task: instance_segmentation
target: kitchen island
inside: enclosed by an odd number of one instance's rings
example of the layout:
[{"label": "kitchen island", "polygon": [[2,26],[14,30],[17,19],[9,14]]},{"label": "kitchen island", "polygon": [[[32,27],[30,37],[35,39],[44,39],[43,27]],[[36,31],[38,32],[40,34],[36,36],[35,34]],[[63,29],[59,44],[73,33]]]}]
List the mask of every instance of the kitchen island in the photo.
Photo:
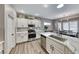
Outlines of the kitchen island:
[{"label": "kitchen island", "polygon": [[[42,46],[44,47],[44,45],[47,47],[43,48],[46,49],[46,50],[48,53],[59,54],[57,53],[62,54],[75,54],[79,53],[79,38],[67,36],[66,35],[62,35],[52,32],[45,32],[40,34],[46,37],[46,43],[44,43],[46,44],[42,43],[45,44]],[[64,41],[58,40],[58,39],[54,37],[59,37],[62,39],[67,39]],[[53,37],[49,36],[52,35]],[[43,40],[42,38],[41,40]],[[58,53],[58,51],[59,51],[59,52]]]}]

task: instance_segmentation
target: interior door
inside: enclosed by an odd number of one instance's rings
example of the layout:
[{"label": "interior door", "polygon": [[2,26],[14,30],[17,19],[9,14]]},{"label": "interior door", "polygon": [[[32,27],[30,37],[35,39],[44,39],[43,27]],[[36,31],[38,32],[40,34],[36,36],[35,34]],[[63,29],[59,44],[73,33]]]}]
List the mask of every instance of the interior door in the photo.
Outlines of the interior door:
[{"label": "interior door", "polygon": [[13,48],[15,45],[15,33],[14,22],[14,18],[9,15],[8,14],[7,26],[7,38],[8,44],[7,42],[8,48]]}]

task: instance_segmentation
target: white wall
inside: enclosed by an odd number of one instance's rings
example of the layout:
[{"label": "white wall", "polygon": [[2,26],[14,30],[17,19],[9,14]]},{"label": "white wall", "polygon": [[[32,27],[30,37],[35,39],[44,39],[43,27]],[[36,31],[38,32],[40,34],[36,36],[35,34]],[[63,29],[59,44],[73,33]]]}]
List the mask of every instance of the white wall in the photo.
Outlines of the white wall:
[{"label": "white wall", "polygon": [[45,19],[41,19],[41,25],[42,27],[40,28],[44,29],[44,22],[51,23],[50,27],[49,25],[48,27],[48,31],[49,31],[53,30],[52,21],[53,20]]}]

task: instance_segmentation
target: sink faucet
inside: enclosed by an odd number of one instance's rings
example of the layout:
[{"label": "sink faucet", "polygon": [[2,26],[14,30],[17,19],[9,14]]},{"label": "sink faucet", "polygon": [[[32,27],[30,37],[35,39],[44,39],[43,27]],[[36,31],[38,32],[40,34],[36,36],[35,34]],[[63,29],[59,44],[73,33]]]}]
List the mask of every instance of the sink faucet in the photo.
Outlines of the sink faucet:
[{"label": "sink faucet", "polygon": [[60,34],[60,29],[58,29],[58,33],[57,31],[58,36],[62,37],[62,34]]}]

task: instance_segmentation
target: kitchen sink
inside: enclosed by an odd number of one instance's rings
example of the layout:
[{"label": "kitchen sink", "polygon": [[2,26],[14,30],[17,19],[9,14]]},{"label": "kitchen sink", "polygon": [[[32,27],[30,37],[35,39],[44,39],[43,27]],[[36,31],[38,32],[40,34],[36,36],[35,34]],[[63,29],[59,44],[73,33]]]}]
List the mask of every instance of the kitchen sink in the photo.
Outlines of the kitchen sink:
[{"label": "kitchen sink", "polygon": [[64,42],[68,39],[63,38],[59,36],[49,35],[51,37],[63,42]]}]

